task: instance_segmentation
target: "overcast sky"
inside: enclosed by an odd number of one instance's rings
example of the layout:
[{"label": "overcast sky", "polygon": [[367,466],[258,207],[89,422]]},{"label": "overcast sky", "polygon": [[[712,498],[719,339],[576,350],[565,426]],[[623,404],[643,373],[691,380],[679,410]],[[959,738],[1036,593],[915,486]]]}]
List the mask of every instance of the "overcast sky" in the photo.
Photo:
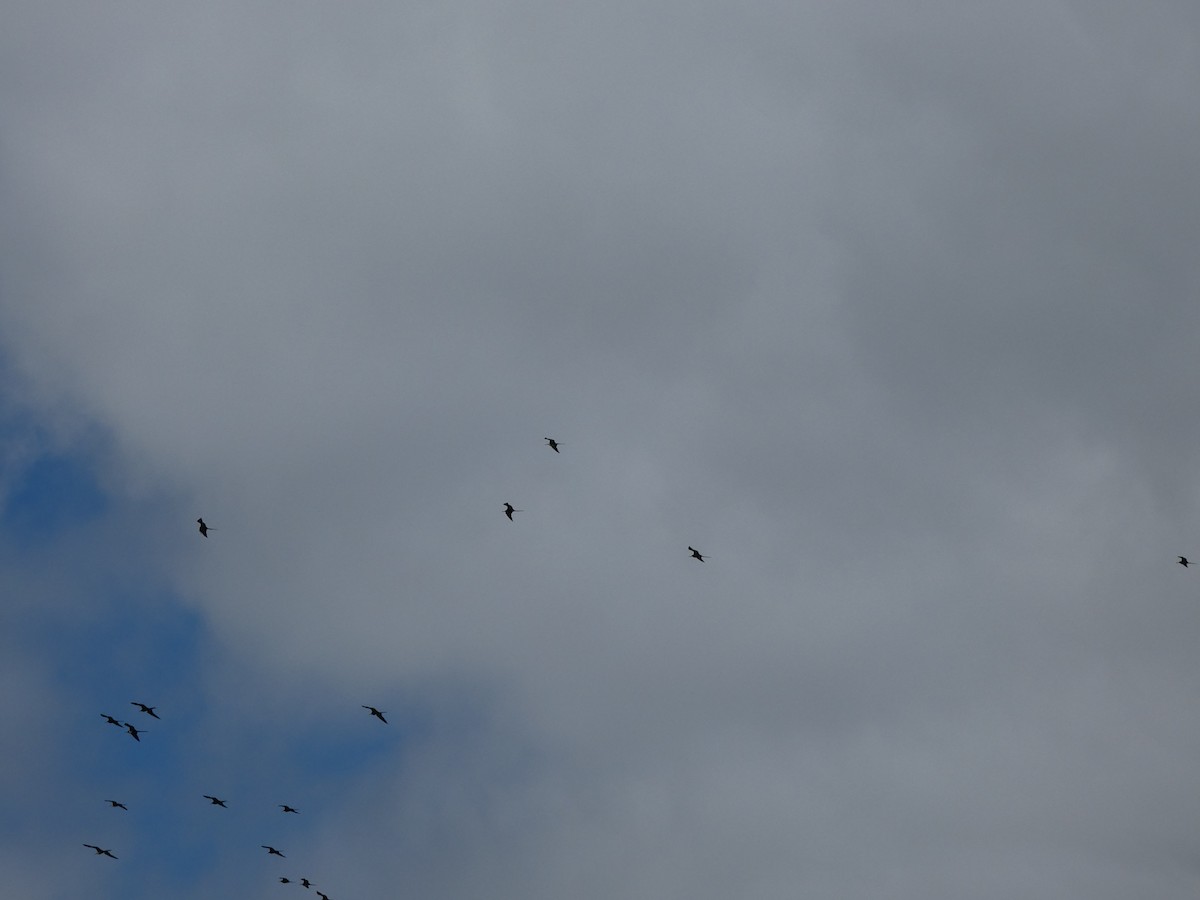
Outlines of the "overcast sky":
[{"label": "overcast sky", "polygon": [[[1200,576],[1175,561],[1200,552],[1200,421],[1195,400],[1200,329],[1200,6],[1186,1],[625,2],[50,2],[9,3],[0,49],[0,891],[33,900],[300,896],[302,876],[333,899],[829,900],[1174,900],[1200,891]],[[100,714],[146,727],[139,743]]]}]

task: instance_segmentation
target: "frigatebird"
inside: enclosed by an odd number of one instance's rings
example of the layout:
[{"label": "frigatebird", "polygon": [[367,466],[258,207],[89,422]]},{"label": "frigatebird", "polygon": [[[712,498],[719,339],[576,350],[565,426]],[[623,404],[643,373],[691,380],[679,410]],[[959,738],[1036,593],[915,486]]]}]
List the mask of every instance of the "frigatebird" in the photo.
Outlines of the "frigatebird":
[{"label": "frigatebird", "polygon": [[196,521],[198,524],[198,529],[202,536],[206,537],[209,530],[209,528],[202,518],[198,518]]},{"label": "frigatebird", "polygon": [[285,858],[285,855],[283,854],[275,848],[267,845],[259,845],[264,849],[268,851],[269,855],[273,855]]},{"label": "frigatebird", "polygon": [[551,438],[548,437],[544,438],[547,442],[550,449],[559,454],[559,443],[555,440]]},{"label": "frigatebird", "polygon": [[145,732],[145,730],[139,730],[131,723],[125,723],[124,727],[126,728],[128,733],[137,741],[140,742],[140,734]]},{"label": "frigatebird", "polygon": [[505,509],[505,513],[511,522],[513,519],[513,513],[522,511],[524,510],[516,509],[509,502],[504,504]]},{"label": "frigatebird", "polygon": [[118,859],[110,850],[101,848],[95,845],[83,844],[83,846],[94,850],[97,855],[103,855],[114,859]]},{"label": "frigatebird", "polygon": [[120,727],[124,727],[123,723],[111,716],[107,714],[100,714],[106,719],[107,723]]},{"label": "frigatebird", "polygon": [[119,808],[128,811],[128,808],[123,803],[113,800],[105,800],[114,808]]},{"label": "frigatebird", "polygon": [[137,701],[131,701],[131,705],[137,706],[143,712],[157,719],[161,718],[153,711],[157,708],[149,706]]},{"label": "frigatebird", "polygon": [[384,713],[372,706],[363,705],[362,708],[369,710],[371,715],[377,718],[386,725],[387,721],[384,717]]},{"label": "frigatebird", "polygon": [[1186,568],[1191,564],[1187,557],[1182,556],[1178,556],[1178,563]]},{"label": "frigatebird", "polygon": [[208,795],[201,795],[206,799],[210,800],[212,805],[216,805],[225,808],[227,808],[225,801],[215,797]]},{"label": "frigatebird", "polygon": [[294,813],[298,814],[298,810],[288,805],[284,804],[279,804],[280,807],[284,813]]},{"label": "frigatebird", "polygon": [[706,558],[711,558],[703,555],[698,552],[694,547],[688,546],[688,550],[692,552],[691,553],[692,557],[702,562],[704,562]]}]

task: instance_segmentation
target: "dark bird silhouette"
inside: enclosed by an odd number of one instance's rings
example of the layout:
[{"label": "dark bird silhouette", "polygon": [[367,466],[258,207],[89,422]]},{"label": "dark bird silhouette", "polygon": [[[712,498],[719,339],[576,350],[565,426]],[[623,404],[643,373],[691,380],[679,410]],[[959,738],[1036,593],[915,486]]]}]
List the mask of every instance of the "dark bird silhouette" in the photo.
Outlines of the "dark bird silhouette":
[{"label": "dark bird silhouette", "polygon": [[551,438],[547,437],[544,438],[547,442],[550,449],[559,454],[559,442]]},{"label": "dark bird silhouette", "polygon": [[300,883],[301,883],[303,887],[307,888],[311,888],[312,884],[307,878],[302,878]]},{"label": "dark bird silhouette", "polygon": [[298,810],[288,805],[284,804],[279,804],[280,807],[284,813],[294,813],[298,814]]},{"label": "dark bird silhouette", "polygon": [[111,716],[107,714],[101,714],[106,720],[110,724],[115,725],[119,727],[124,727],[123,723]]},{"label": "dark bird silhouette", "polygon": [[1191,564],[1189,559],[1181,555],[1178,559],[1178,563],[1186,568]]},{"label": "dark bird silhouette", "polygon": [[371,715],[377,718],[383,723],[387,724],[387,721],[384,716],[383,712],[371,706],[363,705],[363,708],[369,710]]},{"label": "dark bird silhouette", "polygon": [[208,532],[210,529],[201,517],[196,520],[198,524],[198,529],[202,536],[207,537]]},{"label": "dark bird silhouette", "polygon": [[316,893],[321,900],[330,900],[329,896],[318,890]]},{"label": "dark bird silhouette", "polygon": [[124,804],[114,800],[108,800],[104,802],[110,803],[111,807],[120,809],[128,811],[128,808]]},{"label": "dark bird silhouette", "polygon": [[208,795],[201,795],[206,799],[210,800],[211,804],[226,808],[226,802],[218,798]]},{"label": "dark bird silhouette", "polygon": [[285,859],[285,855],[283,854],[275,848],[267,845],[259,845],[264,849],[268,851],[269,855],[274,855]]},{"label": "dark bird silhouette", "polygon": [[279,881],[284,884],[291,883],[290,879],[286,877],[282,876],[280,876]]},{"label": "dark bird silhouette", "polygon": [[520,512],[524,510],[516,509],[509,503],[505,503],[505,513],[511,522],[512,521],[514,512]]},{"label": "dark bird silhouette", "polygon": [[157,708],[155,707],[151,707],[137,701],[131,701],[131,705],[137,706],[143,712],[157,719],[161,718],[153,711]]},{"label": "dark bird silhouette", "polygon": [[688,546],[688,550],[692,552],[691,553],[692,557],[702,562],[704,562],[706,558],[711,558],[703,555],[698,552],[694,547]]},{"label": "dark bird silhouette", "polygon": [[129,735],[139,742],[140,742],[140,734],[146,731],[138,729],[131,723],[125,723],[124,727],[126,728]]},{"label": "dark bird silhouette", "polygon": [[114,859],[118,859],[110,850],[101,848],[95,845],[83,844],[83,846],[94,850],[97,855],[103,855]]}]

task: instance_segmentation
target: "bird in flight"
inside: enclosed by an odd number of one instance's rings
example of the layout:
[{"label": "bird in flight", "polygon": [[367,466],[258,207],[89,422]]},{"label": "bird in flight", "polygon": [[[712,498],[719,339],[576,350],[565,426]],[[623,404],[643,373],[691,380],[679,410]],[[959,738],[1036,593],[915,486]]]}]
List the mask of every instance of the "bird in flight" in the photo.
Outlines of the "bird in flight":
[{"label": "bird in flight", "polygon": [[693,547],[688,546],[688,550],[691,551],[691,556],[699,561],[704,562],[706,558],[711,558],[703,555]]},{"label": "bird in flight", "polygon": [[128,811],[127,806],[120,802],[113,800],[108,800],[104,802],[109,802],[112,808],[119,808]]},{"label": "bird in flight", "polygon": [[280,876],[279,881],[284,884],[291,883],[290,879],[286,877],[282,876]]},{"label": "bird in flight", "polygon": [[1186,568],[1192,563],[1187,558],[1183,556],[1178,556],[1178,563]]},{"label": "bird in flight", "polygon": [[260,845],[262,848],[267,850],[269,855],[273,855],[286,858],[284,854],[283,854],[275,848],[267,845]]},{"label": "bird in flight", "polygon": [[307,878],[302,878],[300,883],[301,883],[303,887],[307,888],[311,888],[312,884]]},{"label": "bird in flight", "polygon": [[384,717],[384,713],[372,706],[362,705],[362,708],[370,710],[370,715],[375,717],[385,724],[387,724],[387,720]]},{"label": "bird in flight", "polygon": [[208,531],[210,530],[206,523],[204,522],[203,518],[199,518],[195,521],[198,523],[198,529],[202,536],[207,537]]},{"label": "bird in flight", "polygon": [[124,726],[131,737],[133,737],[136,741],[140,742],[140,734],[145,732],[145,730],[139,730],[131,723],[125,723]]},{"label": "bird in flight", "polygon": [[137,701],[131,701],[131,705],[137,706],[143,712],[157,719],[161,718],[155,713],[156,707],[149,706]]},{"label": "bird in flight", "polygon": [[559,442],[551,438],[547,437],[543,439],[546,440],[550,449],[559,454]]},{"label": "bird in flight", "polygon": [[120,721],[113,717],[107,714],[101,714],[106,720],[108,724],[115,725],[119,727],[124,727]]},{"label": "bird in flight", "polygon": [[208,795],[201,795],[206,799],[210,800],[211,804],[226,808],[226,802],[218,798]]},{"label": "bird in flight", "polygon": [[97,855],[103,855],[114,859],[118,859],[110,850],[101,848],[95,845],[83,844],[83,846],[94,850]]},{"label": "bird in flight", "polygon": [[298,814],[298,810],[288,805],[284,804],[279,804],[280,807],[284,813],[294,813]]},{"label": "bird in flight", "polygon": [[329,896],[318,890],[316,893],[322,900],[330,900]]},{"label": "bird in flight", "polygon": [[512,521],[514,512],[520,512],[524,510],[516,509],[509,503],[505,503],[505,513],[511,522]]}]

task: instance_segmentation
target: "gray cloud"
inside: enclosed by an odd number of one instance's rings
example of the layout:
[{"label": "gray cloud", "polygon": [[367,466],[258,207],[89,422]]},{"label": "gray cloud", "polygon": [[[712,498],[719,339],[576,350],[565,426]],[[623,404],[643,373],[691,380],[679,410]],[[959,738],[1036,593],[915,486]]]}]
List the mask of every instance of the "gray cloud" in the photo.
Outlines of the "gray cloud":
[{"label": "gray cloud", "polygon": [[[633,896],[1175,897],[1196,884],[1192,641],[1195,590],[1173,556],[1191,552],[1196,428],[1189,417],[1195,284],[1195,12],[1183,5],[1018,4],[973,13],[945,3],[807,7],[660,4],[429,7],[288,5],[194,10],[63,4],[24,9],[4,38],[3,232],[9,242],[0,310],[12,400],[77,443],[92,434],[120,524],[101,544],[120,574],[153,550],[152,580],[172,585],[211,633],[195,690],[204,773],[250,786],[320,733],[350,731],[360,702],[400,708],[422,726],[320,795],[327,814],[296,850],[335,898],[411,885],[428,895]],[[205,868],[193,890],[245,890],[257,863],[227,856]],[[84,542],[65,539],[57,554],[89,572]],[[201,513],[217,529],[203,542],[189,523]]]}]

